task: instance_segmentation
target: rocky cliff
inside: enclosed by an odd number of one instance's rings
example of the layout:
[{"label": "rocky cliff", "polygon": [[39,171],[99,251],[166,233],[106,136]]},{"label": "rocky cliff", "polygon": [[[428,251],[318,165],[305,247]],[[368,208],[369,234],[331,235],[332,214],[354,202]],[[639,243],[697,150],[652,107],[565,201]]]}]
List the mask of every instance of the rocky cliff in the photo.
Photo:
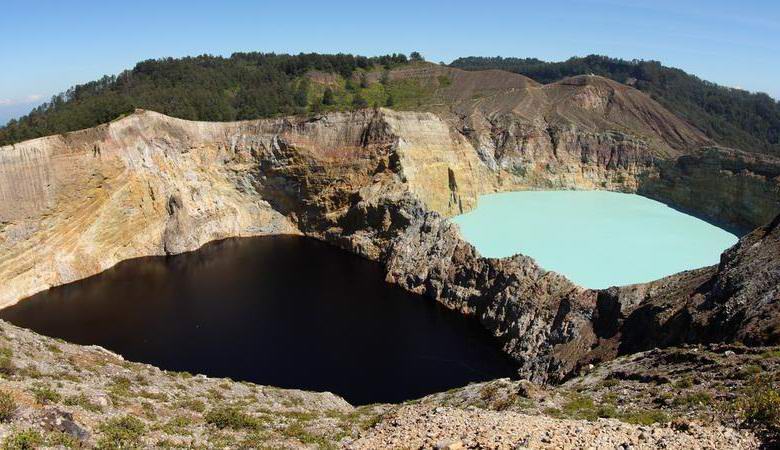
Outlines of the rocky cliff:
[{"label": "rocky cliff", "polygon": [[[709,211],[727,222],[736,216],[745,223],[759,220],[778,203],[775,161],[740,160],[740,152],[717,149],[684,151],[674,137],[696,141],[696,131],[648,125],[645,137],[629,138],[605,129],[546,131],[543,139],[522,126],[526,118],[515,112],[513,122],[474,132],[454,127],[452,114],[367,110],[302,118],[289,118],[233,123],[189,122],[143,111],[98,128],[26,142],[1,149],[0,214],[2,218],[0,276],[5,282],[0,301],[7,305],[44,288],[92,275],[126,258],[190,251],[210,240],[233,236],[301,232],[386,264],[388,280],[479,319],[519,363],[522,376],[541,381],[566,379],[586,362],[612,357],[631,345],[603,330],[619,327],[620,315],[606,316],[613,311],[668,298],[676,307],[688,300],[691,283],[673,278],[633,290],[650,293],[641,300],[624,290],[619,294],[582,289],[556,273],[544,271],[531,259],[521,255],[501,260],[483,259],[445,217],[473,208],[480,193],[517,188],[604,188],[644,192],[655,182],[655,197],[679,196],[679,204],[703,211],[714,202],[722,209]],[[492,137],[495,167],[485,158],[481,132]],[[507,113],[486,116],[481,102],[471,116],[509,121]],[[665,112],[651,108],[647,114],[664,123]],[[718,201],[695,200],[704,188]],[[714,180],[714,173],[728,163],[732,170]],[[576,127],[606,127],[594,119]],[[614,114],[606,110],[596,115],[608,120]],[[565,105],[576,92],[556,101]],[[591,108],[595,100],[574,102]],[[572,84],[590,91],[592,84]]]},{"label": "rocky cliff", "polygon": [[97,128],[29,141],[0,149],[0,278],[5,282],[0,294],[0,305],[6,305],[42,289],[95,274],[127,258],[190,251],[211,240],[234,236],[308,232],[316,235],[335,225],[339,213],[345,209],[358,189],[380,182],[390,174],[400,179],[432,209],[447,215],[475,207],[480,178],[486,173],[464,139],[431,114],[363,111],[352,114],[333,114],[313,119],[287,119],[234,123],[196,123],[170,118],[151,112],[140,112]]},{"label": "rocky cliff", "polygon": [[[418,77],[422,83],[437,83],[432,103],[420,106],[428,112],[381,109],[231,123],[188,122],[144,110],[93,129],[38,139],[0,148],[0,306],[6,306],[40,290],[92,275],[126,258],[192,251],[207,241],[232,236],[298,233],[321,239],[384,264],[388,280],[475,318],[495,335],[506,352],[518,361],[522,377],[541,382],[566,380],[594,363],[652,347],[696,342],[741,341],[753,344],[778,343],[778,218],[762,228],[780,212],[780,161],[717,147],[700,133],[633,89],[594,77],[581,77],[542,87],[521,77],[503,78],[492,72],[487,80],[441,67],[425,71],[392,74],[397,77]],[[595,189],[637,192],[738,230],[757,228],[724,254],[720,265],[680,274],[650,283],[598,291],[580,288],[559,274],[543,270],[523,254],[501,260],[482,258],[446,217],[474,208],[480,193],[519,189]]]}]

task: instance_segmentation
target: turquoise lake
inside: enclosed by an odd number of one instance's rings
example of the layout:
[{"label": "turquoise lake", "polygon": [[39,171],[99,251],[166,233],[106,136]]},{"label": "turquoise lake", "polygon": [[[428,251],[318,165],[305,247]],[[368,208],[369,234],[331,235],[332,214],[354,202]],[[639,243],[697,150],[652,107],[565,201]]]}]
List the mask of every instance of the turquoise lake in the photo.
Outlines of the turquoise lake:
[{"label": "turquoise lake", "polygon": [[499,258],[521,253],[534,258],[543,268],[561,273],[577,284],[590,288],[602,288],[651,281],[684,270],[717,264],[723,251],[737,242],[737,237],[729,232],[656,201],[637,195],[598,191],[522,191],[480,196],[477,209],[451,219],[459,225],[465,239],[474,245],[483,256]]}]

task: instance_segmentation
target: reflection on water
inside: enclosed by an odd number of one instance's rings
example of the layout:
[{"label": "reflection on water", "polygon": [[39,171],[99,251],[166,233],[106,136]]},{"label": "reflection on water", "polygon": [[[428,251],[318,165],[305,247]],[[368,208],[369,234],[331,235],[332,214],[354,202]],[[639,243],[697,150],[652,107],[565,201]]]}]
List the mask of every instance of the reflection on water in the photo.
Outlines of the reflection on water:
[{"label": "reflection on water", "polygon": [[334,392],[357,404],[405,400],[478,381],[513,375],[513,364],[499,350],[496,342],[478,324],[425,299],[386,283],[380,266],[322,243],[293,235],[225,240],[207,245],[199,251],[171,257],[150,257],[126,261],[97,276],[43,292],[0,312],[0,318],[44,334],[79,343],[101,345],[132,360],[154,364],[164,369],[187,371],[282,387]]}]

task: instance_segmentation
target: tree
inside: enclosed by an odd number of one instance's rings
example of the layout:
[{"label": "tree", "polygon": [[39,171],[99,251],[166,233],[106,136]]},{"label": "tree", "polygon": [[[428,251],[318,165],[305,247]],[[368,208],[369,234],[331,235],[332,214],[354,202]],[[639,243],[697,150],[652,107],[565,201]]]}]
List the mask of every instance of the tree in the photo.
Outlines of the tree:
[{"label": "tree", "polygon": [[294,98],[295,103],[297,106],[304,107],[308,105],[308,95],[309,79],[304,77],[299,83]]},{"label": "tree", "polygon": [[389,70],[384,70],[382,73],[380,80],[380,83],[385,86],[389,85],[390,79],[390,75]]},{"label": "tree", "polygon": [[368,106],[368,102],[358,93],[353,97],[352,106],[357,109],[364,108]]},{"label": "tree", "polygon": [[386,100],[385,105],[386,107],[390,107],[394,106],[394,99],[392,95],[393,94],[389,94]]},{"label": "tree", "polygon": [[323,93],[322,102],[323,105],[327,105],[329,106],[335,104],[335,101],[333,92],[331,88],[327,87]]},{"label": "tree", "polygon": [[331,55],[309,54],[290,55],[266,53],[235,53],[228,58],[207,55],[140,61],[135,67],[116,76],[105,76],[97,80],[72,87],[36,108],[27,115],[0,127],[0,146],[42,136],[92,127],[130,113],[136,108],[148,109],[181,118],[200,120],[242,120],[303,112],[307,111],[309,83],[306,73],[313,70],[338,75],[348,80],[356,70],[365,71],[377,65],[390,67],[407,62],[406,56],[395,54],[369,58],[345,54]]},{"label": "tree", "polygon": [[361,73],[360,78],[360,87],[364,89],[369,87],[369,84],[366,73]]},{"label": "tree", "polygon": [[409,59],[413,62],[419,62],[424,61],[424,59],[420,53],[416,51],[415,51],[411,53]]}]

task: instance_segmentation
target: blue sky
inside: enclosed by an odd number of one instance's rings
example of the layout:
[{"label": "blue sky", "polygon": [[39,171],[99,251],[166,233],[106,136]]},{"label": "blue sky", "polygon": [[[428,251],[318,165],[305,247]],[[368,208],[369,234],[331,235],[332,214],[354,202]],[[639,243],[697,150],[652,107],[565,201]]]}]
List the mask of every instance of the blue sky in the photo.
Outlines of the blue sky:
[{"label": "blue sky", "polygon": [[557,60],[594,53],[624,58],[655,59],[724,85],[765,92],[780,99],[780,2],[773,0],[733,1],[711,0],[637,1],[633,0],[481,1],[310,1],[267,1],[135,0],[131,2],[38,0],[3,0],[0,15],[0,122],[28,111],[32,106],[75,84],[90,81],[104,74],[115,74],[143,59],[208,53],[226,55],[235,51],[316,52],[346,52],[369,55],[419,50],[428,60],[449,62],[459,56],[513,56]]}]

